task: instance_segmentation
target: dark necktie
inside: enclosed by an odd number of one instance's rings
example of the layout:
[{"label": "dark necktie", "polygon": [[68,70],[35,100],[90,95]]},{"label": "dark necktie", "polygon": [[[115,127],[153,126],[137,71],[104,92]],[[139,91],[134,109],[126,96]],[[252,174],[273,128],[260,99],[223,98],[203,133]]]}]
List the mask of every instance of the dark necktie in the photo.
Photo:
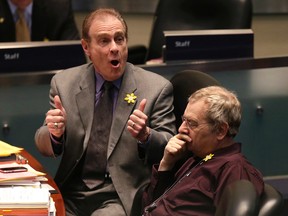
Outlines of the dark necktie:
[{"label": "dark necktie", "polygon": [[112,82],[105,81],[103,85],[104,87],[103,92],[101,96],[97,105],[94,110],[93,124],[92,127],[90,137],[87,148],[86,155],[83,168],[82,178],[86,185],[91,189],[101,185],[104,181],[106,171],[107,159],[107,151],[108,143],[113,114],[113,100],[112,96],[113,84]]},{"label": "dark necktie", "polygon": [[17,21],[15,26],[16,28],[16,41],[30,41],[30,33],[26,20],[24,16],[24,11],[19,9],[17,9],[18,20]]}]

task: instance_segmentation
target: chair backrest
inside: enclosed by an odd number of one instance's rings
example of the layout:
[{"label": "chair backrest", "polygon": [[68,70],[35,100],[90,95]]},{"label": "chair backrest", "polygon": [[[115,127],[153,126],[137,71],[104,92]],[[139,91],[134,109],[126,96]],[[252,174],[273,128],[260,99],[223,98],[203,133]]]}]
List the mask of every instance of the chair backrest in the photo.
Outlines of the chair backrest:
[{"label": "chair backrest", "polygon": [[276,216],[281,215],[282,209],[283,209],[284,201],[282,194],[276,189],[272,186],[266,183],[265,184],[264,189],[264,193],[260,200],[259,207],[259,216]]},{"label": "chair backrest", "polygon": [[252,0],[175,0],[159,0],[156,10],[150,38],[150,43],[148,47],[146,60],[149,60],[162,57],[162,47],[164,44],[163,30],[186,30],[221,29],[250,29],[252,22]]},{"label": "chair backrest", "polygon": [[239,180],[227,186],[223,192],[219,204],[216,208],[216,211],[215,216],[237,216],[256,216],[258,212],[258,208],[259,196],[258,196],[254,186],[250,181],[246,180]]},{"label": "chair backrest", "polygon": [[220,84],[216,79],[209,75],[203,72],[192,70],[185,70],[175,74],[170,80],[173,86],[174,90],[173,92],[174,96],[174,112],[176,119],[176,127],[179,128],[182,123],[181,117],[183,114],[186,107],[189,96],[196,91],[201,88],[215,85],[220,86]]},{"label": "chair backrest", "polygon": [[266,183],[264,185],[264,193],[260,198],[257,194],[255,188],[252,183],[246,180],[239,180],[227,186],[224,191],[221,197],[219,204],[216,209],[216,213],[215,216],[228,216],[232,215],[243,216],[280,216],[282,212],[284,205],[284,200],[280,192],[272,186]]}]

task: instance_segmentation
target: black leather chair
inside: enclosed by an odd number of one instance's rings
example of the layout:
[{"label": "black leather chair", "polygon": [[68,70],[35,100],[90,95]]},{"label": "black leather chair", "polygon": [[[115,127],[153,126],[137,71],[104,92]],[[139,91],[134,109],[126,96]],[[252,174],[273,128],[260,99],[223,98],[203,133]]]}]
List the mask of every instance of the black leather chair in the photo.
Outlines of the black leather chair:
[{"label": "black leather chair", "polygon": [[264,194],[260,197],[258,196],[254,187],[252,183],[246,180],[240,180],[231,184],[226,187],[223,193],[219,204],[216,209],[216,213],[215,216],[232,216],[236,215],[239,216],[280,216],[282,212],[283,208],[284,202],[283,198],[279,191],[269,184],[265,183],[264,188]]},{"label": "black leather chair", "polygon": [[142,185],[136,193],[132,205],[130,216],[141,216],[142,214],[141,215],[142,205],[142,196],[145,190],[148,185],[149,184],[145,184],[143,185]]},{"label": "black leather chair", "polygon": [[216,208],[216,212],[215,216],[256,216],[258,212],[258,209],[259,197],[257,194],[253,184],[250,182],[246,180],[239,180],[227,186],[223,192],[219,205]]},{"label": "black leather chair", "polygon": [[[252,0],[159,0],[154,17],[154,21],[152,25],[152,29],[148,48],[142,45],[136,46],[131,46],[128,48],[129,52],[128,61],[135,64],[143,64],[148,60],[162,57],[162,48],[164,44],[164,39],[163,30],[186,30],[221,29],[250,29],[252,24]],[[144,55],[146,58],[141,59]]]},{"label": "black leather chair", "polygon": [[174,98],[174,112],[176,119],[176,127],[179,128],[182,123],[182,121],[181,117],[183,114],[186,107],[189,96],[197,90],[204,87],[216,85],[219,86],[220,84],[216,79],[209,75],[203,72],[192,70],[185,70],[180,72],[179,72],[173,76],[170,80],[173,86],[174,92],[173,90]]},{"label": "black leather chair", "polygon": [[284,206],[284,200],[282,194],[276,189],[272,186],[266,183],[265,182],[265,187],[264,189],[265,191],[263,195],[260,200],[259,209],[259,216],[280,216]]}]

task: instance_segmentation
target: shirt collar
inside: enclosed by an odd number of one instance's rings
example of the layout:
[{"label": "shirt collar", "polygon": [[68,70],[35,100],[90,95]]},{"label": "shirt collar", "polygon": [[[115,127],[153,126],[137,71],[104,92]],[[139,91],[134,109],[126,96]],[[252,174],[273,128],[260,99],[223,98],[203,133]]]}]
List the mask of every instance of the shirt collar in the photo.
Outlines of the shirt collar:
[{"label": "shirt collar", "polygon": [[[15,23],[18,18],[17,15],[14,14],[16,14],[17,6],[12,3],[11,0],[8,0],[8,3],[12,14],[13,14],[14,19]],[[25,8],[25,12],[24,12],[26,20],[30,20],[26,18],[28,17],[31,17],[32,15],[33,1]]]},{"label": "shirt collar", "polygon": [[[96,93],[97,93],[101,90],[102,86],[105,81],[105,80],[98,72],[94,73],[96,74]],[[123,76],[120,77],[120,78],[114,81],[113,82],[114,86],[117,87],[118,91],[120,89],[121,81],[122,83],[122,78]]]}]

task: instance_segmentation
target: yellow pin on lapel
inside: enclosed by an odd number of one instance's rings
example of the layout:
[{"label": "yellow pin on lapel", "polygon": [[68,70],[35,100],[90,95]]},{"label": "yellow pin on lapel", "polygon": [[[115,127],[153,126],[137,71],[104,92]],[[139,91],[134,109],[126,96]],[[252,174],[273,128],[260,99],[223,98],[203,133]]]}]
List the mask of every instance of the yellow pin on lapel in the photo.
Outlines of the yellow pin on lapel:
[{"label": "yellow pin on lapel", "polygon": [[128,104],[131,104],[129,103],[134,104],[136,101],[137,96],[135,95],[133,94],[135,93],[130,93],[132,94],[126,94],[126,98],[125,96],[124,100],[127,101]]},{"label": "yellow pin on lapel", "polygon": [[213,154],[208,154],[210,155],[206,155],[206,156],[203,160],[206,162],[211,159],[213,159],[211,158],[215,155]]},{"label": "yellow pin on lapel", "polygon": [[6,20],[2,17],[0,17],[0,24],[5,22],[3,21]]}]

